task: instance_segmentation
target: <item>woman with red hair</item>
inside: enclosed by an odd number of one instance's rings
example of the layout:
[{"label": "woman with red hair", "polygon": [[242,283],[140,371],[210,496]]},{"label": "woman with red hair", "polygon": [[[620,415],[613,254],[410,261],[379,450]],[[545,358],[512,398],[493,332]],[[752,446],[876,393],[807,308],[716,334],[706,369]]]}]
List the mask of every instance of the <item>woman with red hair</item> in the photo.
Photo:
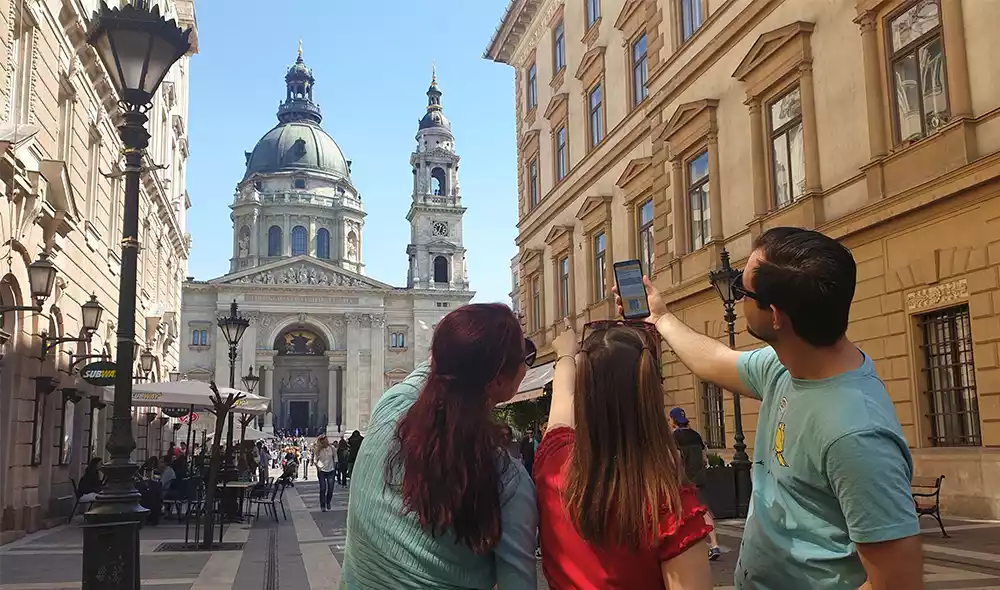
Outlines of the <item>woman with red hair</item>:
[{"label": "woman with red hair", "polygon": [[538,523],[534,487],[525,469],[503,449],[500,428],[492,421],[492,408],[512,397],[536,355],[534,345],[524,337],[518,320],[507,306],[499,304],[473,304],[457,309],[440,320],[433,337],[430,360],[419,365],[407,379],[387,391],[378,401],[355,466],[349,502],[348,527],[341,588],[351,590],[416,589],[475,589],[522,590],[536,587],[535,538]]}]

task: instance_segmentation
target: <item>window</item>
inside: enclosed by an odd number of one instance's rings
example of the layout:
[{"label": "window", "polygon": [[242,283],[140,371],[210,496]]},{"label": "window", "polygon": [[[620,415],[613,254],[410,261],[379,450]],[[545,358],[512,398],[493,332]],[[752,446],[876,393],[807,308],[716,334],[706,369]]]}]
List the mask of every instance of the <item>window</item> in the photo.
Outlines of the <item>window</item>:
[{"label": "window", "polygon": [[434,271],[434,283],[449,283],[449,264],[447,258],[443,256],[436,256],[433,263]]},{"label": "window", "polygon": [[34,401],[32,424],[31,455],[31,465],[39,465],[41,462],[43,434],[45,425],[44,422],[46,395],[40,391],[36,391]]},{"label": "window", "polygon": [[89,146],[86,193],[86,213],[88,221],[93,221],[97,213],[97,196],[99,185],[102,141],[99,136],[92,136]]},{"label": "window", "polygon": [[254,186],[255,190],[259,191],[263,190],[263,184],[261,180],[255,180],[253,184],[254,184]]},{"label": "window", "polygon": [[308,250],[308,236],[306,228],[302,226],[296,226],[292,229],[291,236],[291,252],[292,256],[306,254]]},{"label": "window", "polygon": [[111,178],[110,199],[109,244],[118,244],[121,236],[122,201],[124,197],[121,178]]},{"label": "window", "polygon": [[707,447],[713,449],[721,449],[726,448],[724,395],[720,387],[713,383],[703,382],[701,394],[702,398],[702,411],[704,440]]},{"label": "window", "polygon": [[316,242],[317,257],[321,259],[330,259],[330,239],[329,230],[322,228],[317,231]]},{"label": "window", "polygon": [[529,163],[529,209],[532,209],[538,205],[540,198],[539,176],[538,165],[538,159],[536,155]]},{"label": "window", "polygon": [[451,303],[447,302],[443,302],[439,301],[437,302],[436,303],[436,307],[439,308],[449,308]]},{"label": "window", "polygon": [[282,253],[282,229],[277,226],[271,226],[268,231],[268,256],[280,256]]},{"label": "window", "polygon": [[67,465],[70,463],[73,444],[75,412],[75,403],[69,398],[64,396],[61,414],[58,465]]},{"label": "window", "polygon": [[532,62],[527,71],[526,94],[526,106],[528,111],[529,111],[537,107],[537,71],[536,64]]},{"label": "window", "polygon": [[563,21],[560,21],[555,27],[553,35],[553,71],[557,74],[566,66],[565,57],[565,34]]},{"label": "window", "polygon": [[559,278],[559,307],[560,315],[564,317],[568,317],[570,313],[570,285],[569,262],[568,257],[564,257],[558,260]]},{"label": "window", "polygon": [[69,169],[71,167],[72,143],[74,132],[75,114],[74,110],[76,104],[74,95],[65,89],[60,90],[59,105],[59,123],[57,153],[57,159],[64,161]]},{"label": "window", "polygon": [[445,171],[439,167],[435,167],[431,173],[431,178],[432,194],[440,196],[447,194],[447,185]]},{"label": "window", "polygon": [[557,181],[563,180],[566,176],[568,172],[568,159],[566,131],[566,126],[561,126],[556,133],[556,173]]},{"label": "window", "polygon": [[401,349],[406,347],[405,340],[405,334],[401,332],[394,332],[390,334],[390,349]]},{"label": "window", "polygon": [[542,322],[541,296],[540,287],[540,281],[538,277],[534,277],[531,282],[531,326],[533,331],[540,329]]},{"label": "window", "polygon": [[196,329],[192,331],[192,335],[191,346],[208,346],[208,331],[203,329]]},{"label": "window", "polygon": [[968,305],[962,305],[919,316],[919,323],[922,334],[923,371],[924,375],[930,425],[930,443],[935,446],[951,446],[982,445],[981,440],[970,319]]},{"label": "window", "polygon": [[91,398],[91,403],[90,424],[88,436],[88,446],[87,461],[99,454],[99,432],[101,417],[101,408],[93,400],[97,398]]},{"label": "window", "polygon": [[796,87],[773,102],[770,107],[770,130],[772,149],[772,157],[771,168],[775,206],[780,207],[786,205],[803,195],[805,187],[805,166],[800,88]]},{"label": "window", "polygon": [[688,169],[687,174],[688,186],[687,190],[690,210],[691,246],[692,251],[703,248],[710,239],[709,183],[708,154],[707,150],[702,152],[688,163]]},{"label": "window", "polygon": [[589,93],[589,118],[590,126],[591,146],[593,147],[599,144],[604,137],[601,87],[598,83]]},{"label": "window", "polygon": [[888,31],[890,52],[891,89],[895,106],[896,115],[895,120],[897,141],[906,141],[923,137],[944,125],[949,120],[949,109],[946,82],[946,66],[938,0],[920,0],[889,21]]},{"label": "window", "polygon": [[654,250],[653,203],[651,198],[640,205],[638,212],[638,245],[639,257],[644,274],[649,277],[653,277]]},{"label": "window", "polygon": [[600,0],[586,0],[586,8],[587,28],[590,29],[600,17]]},{"label": "window", "polygon": [[680,25],[682,42],[686,41],[699,29],[703,22],[702,5],[702,0],[679,0],[680,4],[680,17],[681,21]]},{"label": "window", "polygon": [[593,269],[594,277],[594,302],[602,301],[608,297],[608,291],[606,281],[607,272],[606,259],[606,237],[604,232],[600,232],[593,238],[594,258],[594,265]]},{"label": "window", "polygon": [[295,179],[294,182],[294,188],[297,189],[305,189],[306,187],[306,183],[304,179]]},{"label": "window", "polygon": [[14,47],[11,55],[17,56],[14,63],[12,91],[10,96],[12,108],[13,123],[28,124],[31,109],[32,81],[35,28],[31,23],[22,18],[14,27]]},{"label": "window", "polygon": [[647,85],[648,75],[647,42],[647,36],[643,33],[632,45],[632,50],[631,57],[632,61],[633,105],[637,105],[643,101],[648,95],[648,89]]}]

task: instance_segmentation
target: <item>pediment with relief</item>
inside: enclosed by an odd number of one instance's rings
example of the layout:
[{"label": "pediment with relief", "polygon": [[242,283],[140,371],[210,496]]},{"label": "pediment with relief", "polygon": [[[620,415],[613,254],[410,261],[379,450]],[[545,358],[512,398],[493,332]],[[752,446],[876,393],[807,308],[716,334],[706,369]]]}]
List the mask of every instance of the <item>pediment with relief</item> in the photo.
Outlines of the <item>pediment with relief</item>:
[{"label": "pediment with relief", "polygon": [[309,286],[339,289],[373,289],[378,290],[393,289],[392,286],[346,270],[331,264],[316,260],[308,256],[303,255],[215,279],[209,282],[217,284],[242,284],[276,286]]}]

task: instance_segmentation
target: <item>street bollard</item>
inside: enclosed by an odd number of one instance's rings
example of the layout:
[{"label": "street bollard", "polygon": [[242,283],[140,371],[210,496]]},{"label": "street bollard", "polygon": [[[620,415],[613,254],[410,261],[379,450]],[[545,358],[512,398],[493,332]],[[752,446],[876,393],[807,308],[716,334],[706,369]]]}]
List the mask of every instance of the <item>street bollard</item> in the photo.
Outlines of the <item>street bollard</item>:
[{"label": "street bollard", "polygon": [[[140,523],[134,521],[80,525],[84,530],[84,555],[89,556],[83,562],[82,590],[140,590],[139,561],[139,535]],[[123,529],[115,527],[128,527]]]}]

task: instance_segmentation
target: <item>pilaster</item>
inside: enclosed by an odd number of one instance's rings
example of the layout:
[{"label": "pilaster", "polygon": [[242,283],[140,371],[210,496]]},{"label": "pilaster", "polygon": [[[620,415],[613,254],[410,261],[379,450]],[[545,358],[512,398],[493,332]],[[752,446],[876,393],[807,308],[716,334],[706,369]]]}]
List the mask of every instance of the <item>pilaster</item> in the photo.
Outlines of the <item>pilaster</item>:
[{"label": "pilaster", "polygon": [[[381,314],[374,314],[370,316],[371,328],[371,388],[370,409],[374,409],[375,405],[385,390],[385,316]],[[370,415],[362,417],[362,428],[367,428]]]},{"label": "pilaster", "polygon": [[345,315],[345,321],[347,326],[346,335],[346,346],[347,350],[346,361],[345,410],[344,417],[346,426],[350,429],[359,428],[360,422],[360,397],[359,384],[360,362],[360,332],[362,315],[350,313]]},{"label": "pilaster", "polygon": [[271,412],[265,414],[264,432],[273,433],[273,423],[274,413],[280,410],[276,405],[274,393],[274,351],[258,351],[259,359],[261,363],[261,372],[263,372],[263,389],[261,395],[269,399],[271,403]]}]

